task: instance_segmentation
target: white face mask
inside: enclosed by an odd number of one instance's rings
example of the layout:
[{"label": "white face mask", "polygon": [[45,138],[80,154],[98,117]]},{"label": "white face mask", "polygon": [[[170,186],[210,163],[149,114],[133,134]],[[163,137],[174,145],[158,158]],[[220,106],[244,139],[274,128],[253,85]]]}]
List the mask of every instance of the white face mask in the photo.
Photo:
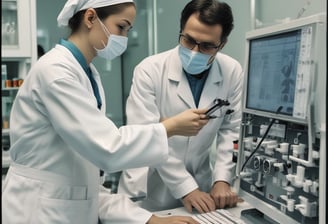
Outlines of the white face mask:
[{"label": "white face mask", "polygon": [[197,75],[208,69],[211,66],[211,62],[210,64],[208,63],[213,56],[190,50],[180,45],[179,48],[179,54],[182,64],[183,67],[186,72],[192,75]]},{"label": "white face mask", "polygon": [[99,49],[95,48],[96,52],[97,50],[97,55],[108,60],[111,60],[119,56],[126,50],[128,41],[128,38],[124,36],[115,35],[110,33],[106,27],[101,21],[98,17],[97,18],[101,25],[103,30],[107,36],[108,38],[107,45],[104,44],[104,41],[103,43],[104,47],[103,49]]}]

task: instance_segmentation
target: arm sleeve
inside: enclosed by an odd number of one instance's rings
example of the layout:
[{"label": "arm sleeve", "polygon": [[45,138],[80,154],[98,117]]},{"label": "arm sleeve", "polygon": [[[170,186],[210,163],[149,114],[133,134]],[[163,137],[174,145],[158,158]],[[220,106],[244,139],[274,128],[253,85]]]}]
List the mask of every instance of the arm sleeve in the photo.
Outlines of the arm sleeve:
[{"label": "arm sleeve", "polygon": [[107,172],[115,172],[123,169],[139,167],[161,163],[163,158],[167,158],[168,146],[166,131],[163,125],[159,123],[146,125],[138,125],[124,126],[118,129],[111,120],[106,117],[103,112],[99,111],[96,106],[94,96],[90,93],[76,80],[67,78],[60,78],[49,84],[47,88],[43,88],[40,90],[34,90],[35,103],[40,110],[48,117],[55,130],[68,145],[82,156],[100,168]]},{"label": "arm sleeve", "polygon": [[[146,124],[159,122],[161,118],[158,104],[158,102],[161,93],[160,86],[155,85],[162,82],[159,80],[153,80],[159,77],[155,75],[149,75],[150,71],[145,71],[141,66],[137,66],[134,72],[133,85],[132,83],[130,94],[127,101],[127,118],[129,124]],[[150,165],[155,168],[156,168],[163,181],[168,187],[175,198],[180,198],[198,187],[197,183],[186,169],[183,161],[176,158],[171,155],[169,155],[168,159],[164,162],[158,165]],[[135,197],[141,196],[144,191],[141,186],[146,186],[140,183],[140,178],[147,179],[140,176],[140,172],[137,170],[127,170],[121,178],[125,178],[120,180],[119,191],[126,192]],[[154,69],[150,72],[160,73]],[[136,185],[141,188],[136,189]],[[129,174],[137,174],[133,176]]]},{"label": "arm sleeve", "polygon": [[99,196],[99,218],[102,224],[110,224],[114,223],[127,224],[145,224],[149,220],[152,215],[149,211],[141,208],[136,204],[129,199],[126,195],[118,194],[111,194],[107,189],[100,185]]},{"label": "arm sleeve", "polygon": [[169,156],[168,160],[164,163],[158,166],[157,169],[158,172],[161,177],[170,190],[170,191],[174,198],[179,199],[191,192],[199,187],[196,181],[188,171],[187,171],[183,161],[180,160],[172,156]]}]

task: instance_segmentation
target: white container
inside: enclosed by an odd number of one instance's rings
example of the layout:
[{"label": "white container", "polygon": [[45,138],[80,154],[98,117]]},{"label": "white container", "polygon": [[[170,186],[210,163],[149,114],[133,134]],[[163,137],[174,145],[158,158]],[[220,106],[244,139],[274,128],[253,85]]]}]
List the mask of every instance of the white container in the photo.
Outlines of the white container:
[{"label": "white container", "polygon": [[7,79],[7,65],[6,64],[2,64],[1,70],[2,76],[2,88],[5,88],[5,82]]}]

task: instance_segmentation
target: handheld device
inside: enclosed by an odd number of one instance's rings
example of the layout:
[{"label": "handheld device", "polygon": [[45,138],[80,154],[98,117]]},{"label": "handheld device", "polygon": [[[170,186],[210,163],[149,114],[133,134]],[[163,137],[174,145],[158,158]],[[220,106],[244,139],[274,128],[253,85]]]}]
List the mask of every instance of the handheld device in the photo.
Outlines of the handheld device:
[{"label": "handheld device", "polygon": [[229,100],[223,100],[216,98],[213,102],[209,107],[209,108],[206,112],[206,114],[205,112],[207,118],[211,118],[211,115],[217,110],[223,106],[227,106],[231,104],[227,101]]}]

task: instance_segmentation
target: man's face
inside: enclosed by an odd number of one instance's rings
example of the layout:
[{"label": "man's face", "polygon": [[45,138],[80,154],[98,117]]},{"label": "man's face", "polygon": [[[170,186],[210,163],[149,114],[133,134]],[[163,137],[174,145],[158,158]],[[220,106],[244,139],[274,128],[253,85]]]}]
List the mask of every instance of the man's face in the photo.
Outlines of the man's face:
[{"label": "man's face", "polygon": [[[198,18],[198,13],[195,13],[190,16],[185,25],[184,30],[182,30],[182,34],[192,39],[198,43],[202,43],[211,44],[214,46],[218,46],[222,44],[220,41],[222,33],[222,26],[217,24],[215,25],[208,25],[200,22]],[[197,51],[199,51],[199,45],[192,49],[192,50]],[[217,48],[215,53],[219,50],[221,49]]]}]

